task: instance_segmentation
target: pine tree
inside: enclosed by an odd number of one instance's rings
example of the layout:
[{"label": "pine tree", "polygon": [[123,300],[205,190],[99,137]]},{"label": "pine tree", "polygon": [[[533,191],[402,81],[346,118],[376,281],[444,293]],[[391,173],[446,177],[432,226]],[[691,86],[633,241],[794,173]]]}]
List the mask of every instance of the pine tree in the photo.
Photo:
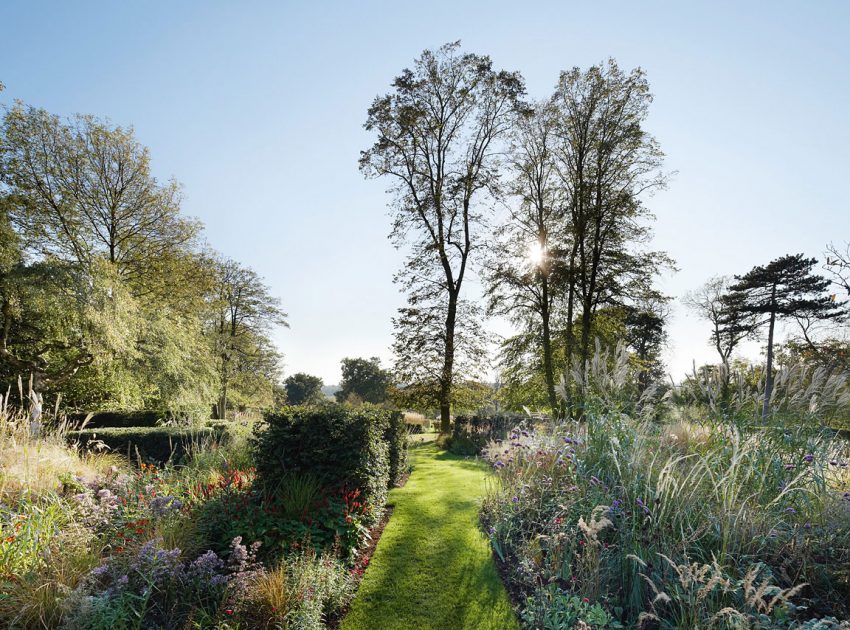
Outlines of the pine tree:
[{"label": "pine tree", "polygon": [[758,317],[758,327],[768,324],[768,332],[765,383],[762,417],[767,417],[773,386],[773,349],[776,321],[787,318],[804,316],[813,319],[836,319],[846,314],[842,304],[836,303],[827,291],[831,282],[824,277],[813,274],[812,269],[817,262],[816,258],[806,258],[801,254],[783,256],[764,266],[757,266],[743,276],[735,276],[736,283],[731,286],[729,293],[725,298],[731,312],[749,314]]}]

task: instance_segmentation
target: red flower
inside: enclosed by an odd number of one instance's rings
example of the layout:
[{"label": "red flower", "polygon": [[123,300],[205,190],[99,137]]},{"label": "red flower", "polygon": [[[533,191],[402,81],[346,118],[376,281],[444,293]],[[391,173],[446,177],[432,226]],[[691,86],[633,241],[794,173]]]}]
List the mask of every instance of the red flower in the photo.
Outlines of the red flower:
[{"label": "red flower", "polygon": [[229,615],[233,615],[233,610],[231,609],[227,609],[226,608],[225,613]]},{"label": "red flower", "polygon": [[589,603],[589,598],[585,597],[582,600],[583,603]]}]

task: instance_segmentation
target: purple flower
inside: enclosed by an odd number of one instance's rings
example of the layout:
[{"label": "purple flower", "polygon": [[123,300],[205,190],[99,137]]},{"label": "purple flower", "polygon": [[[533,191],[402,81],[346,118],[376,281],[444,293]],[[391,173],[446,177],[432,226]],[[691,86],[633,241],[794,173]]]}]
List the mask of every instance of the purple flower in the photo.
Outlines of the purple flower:
[{"label": "purple flower", "polygon": [[494,535],[496,532],[496,531],[495,527],[491,526],[489,529],[489,531],[490,535]]},{"label": "purple flower", "polygon": [[791,463],[789,463],[784,465],[785,470],[793,470],[795,467],[795,465]]},{"label": "purple flower", "polygon": [[814,456],[811,454],[806,454],[803,458],[803,459],[806,463],[810,463],[814,460]]},{"label": "purple flower", "polygon": [[512,502],[516,504],[517,502],[518,504],[519,500],[518,496],[514,496],[512,499]]},{"label": "purple flower", "polygon": [[565,436],[565,437],[562,438],[566,445],[567,444],[572,444],[573,442],[574,441],[570,438]]},{"label": "purple flower", "polygon": [[494,467],[498,469],[504,467],[505,464],[500,460],[499,460],[495,462]]},{"label": "purple flower", "polygon": [[101,577],[107,573],[109,569],[108,565],[103,564],[90,571],[90,575],[97,577]]},{"label": "purple flower", "polygon": [[796,510],[792,507],[787,507],[785,510],[786,513],[792,514],[796,514]]}]

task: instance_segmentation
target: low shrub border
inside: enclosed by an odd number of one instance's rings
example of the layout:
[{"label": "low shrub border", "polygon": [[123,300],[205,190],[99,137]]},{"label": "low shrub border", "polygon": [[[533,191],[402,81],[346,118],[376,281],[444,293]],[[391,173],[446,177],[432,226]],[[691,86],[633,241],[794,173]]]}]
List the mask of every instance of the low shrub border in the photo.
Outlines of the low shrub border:
[{"label": "low shrub border", "polygon": [[226,433],[226,429],[209,427],[189,428],[160,426],[162,427],[93,428],[67,432],[68,443],[78,443],[84,449],[96,448],[96,444],[103,442],[111,451],[121,454],[128,455],[130,459],[135,459],[137,450],[143,461],[162,463],[169,461],[181,461],[192,446],[200,441],[208,439],[221,439]]},{"label": "low shrub border", "polygon": [[139,411],[100,411],[89,414],[83,413],[70,414],[68,418],[72,425],[78,426],[85,422],[85,429],[155,427],[167,418],[167,413],[160,410],[143,410]]}]

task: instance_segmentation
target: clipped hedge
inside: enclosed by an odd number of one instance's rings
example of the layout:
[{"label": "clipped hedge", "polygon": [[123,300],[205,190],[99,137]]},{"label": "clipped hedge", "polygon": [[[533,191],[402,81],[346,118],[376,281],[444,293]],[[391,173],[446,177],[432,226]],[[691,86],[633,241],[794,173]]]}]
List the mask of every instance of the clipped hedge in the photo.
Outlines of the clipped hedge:
[{"label": "clipped hedge", "polygon": [[253,442],[258,481],[267,488],[273,490],[291,473],[308,473],[316,476],[325,486],[360,490],[363,497],[373,509],[372,519],[377,521],[383,509],[390,481],[390,450],[387,438],[394,412],[370,405],[354,407],[337,404],[287,407],[266,416],[265,421],[256,426]]},{"label": "clipped hedge", "polygon": [[[165,420],[167,415],[165,411],[151,410],[144,410],[140,411],[102,411],[93,413],[85,425],[86,429],[150,427],[156,427],[161,420]],[[69,414],[69,420],[76,425],[82,424],[90,414],[84,413]]]},{"label": "clipped hedge", "polygon": [[446,445],[447,449],[456,455],[471,456],[478,455],[491,440],[504,440],[512,429],[526,422],[528,418],[524,416],[512,414],[495,414],[487,416],[477,415],[456,417],[453,424],[453,431]]},{"label": "clipped hedge", "polygon": [[403,414],[399,412],[391,412],[384,438],[388,442],[389,454],[389,485],[394,486],[400,483],[409,467],[408,456],[408,443],[409,427]]},{"label": "clipped hedge", "polygon": [[226,434],[226,429],[209,427],[191,428],[161,426],[159,427],[144,427],[87,429],[68,432],[67,438],[70,443],[78,443],[84,449],[95,448],[96,442],[103,442],[114,452],[126,455],[135,460],[137,449],[144,461],[163,463],[170,460],[179,462],[183,459],[193,445],[204,439],[220,439]]}]

